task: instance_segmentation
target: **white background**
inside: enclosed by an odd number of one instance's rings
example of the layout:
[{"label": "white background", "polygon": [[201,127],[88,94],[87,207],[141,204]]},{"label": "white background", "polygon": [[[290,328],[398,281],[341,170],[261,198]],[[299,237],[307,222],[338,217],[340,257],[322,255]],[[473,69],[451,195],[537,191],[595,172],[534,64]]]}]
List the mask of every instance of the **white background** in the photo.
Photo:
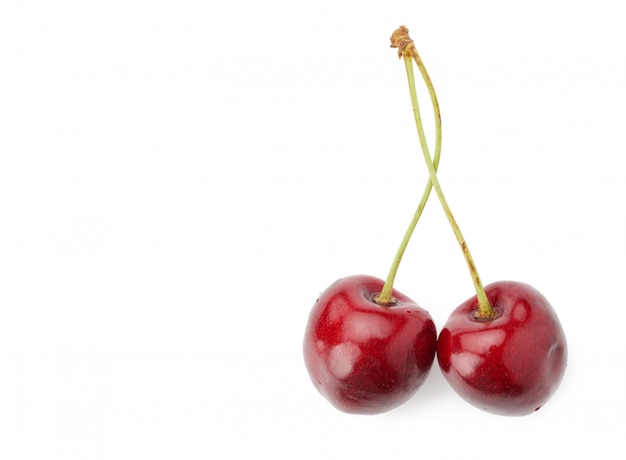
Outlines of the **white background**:
[{"label": "white background", "polygon": [[[625,264],[626,38],[619,1],[312,1],[6,1],[0,3],[0,457],[4,459],[409,458],[519,459],[534,458],[616,458],[623,452],[626,325]],[[503,279],[523,280],[543,292],[557,310],[569,340],[570,363],[559,391],[538,413],[520,419],[488,415],[466,404],[445,383],[436,364],[423,388],[406,405],[380,416],[351,416],[336,411],[314,390],[303,365],[301,344],[308,313],[319,292],[341,276],[362,273],[384,277],[427,178],[412,118],[404,68],[388,38],[400,23],[408,26],[441,98],[444,134],[440,179],[485,283]],[[429,310],[440,330],[450,312],[474,292],[460,252],[433,194],[401,266],[395,287]],[[430,121],[428,101],[423,98],[424,119]]]}]

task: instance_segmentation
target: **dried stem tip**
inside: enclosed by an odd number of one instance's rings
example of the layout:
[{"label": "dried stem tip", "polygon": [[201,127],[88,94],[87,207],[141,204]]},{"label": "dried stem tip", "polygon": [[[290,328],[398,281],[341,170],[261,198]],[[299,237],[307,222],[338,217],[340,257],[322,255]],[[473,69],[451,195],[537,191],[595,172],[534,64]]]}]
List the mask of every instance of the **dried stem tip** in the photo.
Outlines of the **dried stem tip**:
[{"label": "dried stem tip", "polygon": [[407,27],[402,25],[392,33],[391,38],[391,48],[398,48],[398,55],[400,59],[405,54],[411,56],[415,53],[415,48],[412,40],[409,36],[409,31]]}]

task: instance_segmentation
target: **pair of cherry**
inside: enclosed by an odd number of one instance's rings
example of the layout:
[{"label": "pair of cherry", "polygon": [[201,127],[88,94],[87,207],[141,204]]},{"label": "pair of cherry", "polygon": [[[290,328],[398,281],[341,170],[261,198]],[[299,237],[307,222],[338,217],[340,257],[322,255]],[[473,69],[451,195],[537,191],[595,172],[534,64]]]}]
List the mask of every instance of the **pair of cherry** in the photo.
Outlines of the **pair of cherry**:
[{"label": "pair of cherry", "polygon": [[[567,361],[567,344],[559,319],[548,301],[535,289],[524,283],[503,281],[483,286],[466,243],[444,197],[436,174],[441,148],[441,125],[439,107],[433,85],[406,27],[402,26],[391,35],[392,46],[404,60],[420,144],[429,173],[429,180],[415,214],[399,248],[386,281],[363,274],[339,279],[321,294],[310,313],[304,340],[304,361],[314,386],[338,409],[348,413],[375,414],[391,410],[408,400],[426,380],[436,356],[444,377],[461,397],[478,408],[501,415],[526,415],[541,408],[557,389],[563,377]],[[474,283],[476,294],[454,310],[439,334],[429,313],[405,295],[392,288],[400,261],[433,187],[458,241]],[[435,117],[436,137],[434,154],[431,158],[423,129],[415,87],[413,62],[415,62],[428,89]]]}]

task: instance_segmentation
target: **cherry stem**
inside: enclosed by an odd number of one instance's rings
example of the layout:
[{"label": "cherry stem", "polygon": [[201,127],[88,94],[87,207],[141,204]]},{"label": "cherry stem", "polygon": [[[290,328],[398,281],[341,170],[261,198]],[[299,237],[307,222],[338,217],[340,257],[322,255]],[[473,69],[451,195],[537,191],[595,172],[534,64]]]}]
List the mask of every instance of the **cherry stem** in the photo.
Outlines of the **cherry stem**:
[{"label": "cherry stem", "polygon": [[445,198],[437,176],[436,167],[430,155],[425,137],[420,114],[413,68],[413,59],[418,67],[432,99],[436,122],[435,127],[439,144],[441,137],[441,125],[439,107],[435,107],[434,88],[431,80],[413,42],[410,38],[406,27],[402,26],[391,35],[392,47],[398,47],[398,55],[404,59],[415,120],[422,151],[429,174],[430,182],[434,188],[442,207],[461,249],[472,278],[477,295],[478,309],[474,317],[485,319],[492,318],[496,315],[489,302],[474,262],[467,244]]},{"label": "cherry stem", "polygon": [[[430,195],[433,185],[432,181],[429,179],[424,190],[422,197],[397,251],[382,289],[375,299],[376,303],[382,306],[386,306],[393,302],[393,286],[398,269],[403,256],[417,224],[421,216]],[[432,83],[429,84],[430,78],[424,66],[420,66],[420,71],[427,85],[435,118],[436,136],[434,154],[432,164],[435,171],[437,170],[439,164],[441,149],[441,120],[438,100]],[[420,136],[421,148],[428,150],[421,120],[417,126]],[[415,112],[417,118],[421,118],[418,108]]]}]

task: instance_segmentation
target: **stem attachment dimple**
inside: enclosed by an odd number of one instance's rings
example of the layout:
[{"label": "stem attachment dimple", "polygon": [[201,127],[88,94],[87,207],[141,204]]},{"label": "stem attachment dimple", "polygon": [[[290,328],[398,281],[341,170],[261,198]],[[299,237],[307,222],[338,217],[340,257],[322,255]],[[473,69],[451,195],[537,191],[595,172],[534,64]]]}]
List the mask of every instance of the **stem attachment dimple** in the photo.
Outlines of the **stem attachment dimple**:
[{"label": "stem attachment dimple", "polygon": [[[413,60],[416,63],[430,94],[433,100],[434,87],[414,44],[408,33],[408,29],[404,26],[400,26],[391,36],[391,48],[398,48],[398,56],[404,59],[415,121],[422,151],[429,174],[430,182],[434,188],[442,207],[461,249],[473,281],[477,296],[478,308],[474,316],[479,319],[488,319],[496,316],[496,311],[492,309],[486,294],[467,244],[445,198],[437,176],[436,167],[430,155],[425,137],[420,114],[413,69]],[[437,137],[440,146],[441,132],[441,127],[439,107],[435,105],[436,97],[433,102],[436,125]]]}]

